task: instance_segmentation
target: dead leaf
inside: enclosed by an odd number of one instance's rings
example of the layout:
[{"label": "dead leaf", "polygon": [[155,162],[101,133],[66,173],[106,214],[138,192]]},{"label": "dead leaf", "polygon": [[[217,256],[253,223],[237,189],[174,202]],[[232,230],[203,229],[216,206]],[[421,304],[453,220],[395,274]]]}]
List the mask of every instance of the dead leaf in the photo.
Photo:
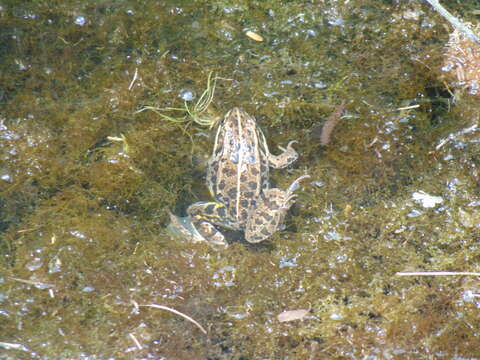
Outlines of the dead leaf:
[{"label": "dead leaf", "polygon": [[299,320],[305,317],[309,312],[309,310],[303,309],[298,309],[296,310],[288,310],[281,313],[277,316],[277,319],[281,322],[287,322],[295,320]]},{"label": "dead leaf", "polygon": [[262,42],[264,40],[262,36],[252,31],[247,31],[245,34],[245,35],[253,40],[257,41],[258,42]]}]

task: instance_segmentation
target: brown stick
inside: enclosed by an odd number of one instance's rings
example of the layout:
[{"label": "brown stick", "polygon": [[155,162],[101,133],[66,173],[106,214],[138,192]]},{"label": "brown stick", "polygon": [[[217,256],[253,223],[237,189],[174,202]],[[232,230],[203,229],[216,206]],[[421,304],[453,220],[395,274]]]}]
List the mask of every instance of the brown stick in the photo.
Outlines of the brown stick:
[{"label": "brown stick", "polygon": [[320,142],[321,146],[326,146],[330,143],[331,139],[331,135],[335,126],[341,119],[342,114],[345,108],[346,101],[344,99],[341,104],[330,114],[322,128],[320,138]]}]

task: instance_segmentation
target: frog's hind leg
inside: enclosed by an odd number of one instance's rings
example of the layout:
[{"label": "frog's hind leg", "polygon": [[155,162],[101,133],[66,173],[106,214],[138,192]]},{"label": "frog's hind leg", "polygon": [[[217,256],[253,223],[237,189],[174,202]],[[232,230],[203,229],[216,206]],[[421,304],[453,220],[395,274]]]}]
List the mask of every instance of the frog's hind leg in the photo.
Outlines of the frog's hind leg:
[{"label": "frog's hind leg", "polygon": [[294,193],[299,187],[301,180],[311,177],[308,175],[303,175],[293,182],[286,191],[276,188],[272,188],[265,191],[259,201],[255,210],[250,214],[246,224],[245,233],[246,240],[251,243],[257,243],[265,240],[271,236],[276,232],[282,229],[286,213],[293,204],[296,196]]},{"label": "frog's hind leg", "polygon": [[297,160],[298,154],[292,146],[293,143],[297,143],[299,141],[293,140],[288,143],[287,148],[279,147],[283,152],[279,155],[268,154],[269,165],[274,168],[284,168],[292,163]]},{"label": "frog's hind leg", "polygon": [[215,228],[214,224],[219,225],[223,225],[222,219],[224,219],[226,215],[226,209],[224,205],[216,202],[198,202],[188,206],[187,213],[194,227],[207,242],[216,247],[226,248],[228,245],[222,233]]}]

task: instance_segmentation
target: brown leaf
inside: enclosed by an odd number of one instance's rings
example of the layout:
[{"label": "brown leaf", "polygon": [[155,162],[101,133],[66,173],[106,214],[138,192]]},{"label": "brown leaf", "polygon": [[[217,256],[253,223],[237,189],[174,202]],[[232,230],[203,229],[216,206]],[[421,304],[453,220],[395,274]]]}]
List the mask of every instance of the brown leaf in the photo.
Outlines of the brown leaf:
[{"label": "brown leaf", "polygon": [[303,309],[298,309],[296,310],[288,310],[281,313],[277,316],[277,319],[281,322],[287,322],[304,318],[309,312],[309,310]]},{"label": "brown leaf", "polygon": [[244,34],[251,39],[252,39],[258,42],[262,42],[264,40],[262,36],[252,31],[248,31]]}]

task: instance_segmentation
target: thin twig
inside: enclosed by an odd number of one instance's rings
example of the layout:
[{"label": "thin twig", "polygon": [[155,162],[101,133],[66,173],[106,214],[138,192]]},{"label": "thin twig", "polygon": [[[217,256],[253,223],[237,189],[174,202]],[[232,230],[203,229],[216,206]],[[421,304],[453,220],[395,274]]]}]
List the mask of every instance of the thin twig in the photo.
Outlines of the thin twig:
[{"label": "thin twig", "polygon": [[22,344],[16,343],[0,342],[0,348],[2,348],[8,350],[15,350],[28,351],[27,347],[26,346]]},{"label": "thin twig", "polygon": [[154,304],[149,304],[145,305],[138,305],[141,307],[151,307],[164,310],[169,311],[182,317],[196,325],[206,336],[207,332],[199,323],[189,316],[178,311],[172,308],[170,308],[166,306]]},{"label": "thin twig", "polygon": [[480,276],[480,273],[476,272],[466,272],[444,271],[425,271],[423,272],[398,272],[394,275],[401,276]]},{"label": "thin twig", "polygon": [[426,0],[434,9],[448,21],[451,23],[454,28],[462,32],[472,40],[478,44],[480,44],[480,38],[471,30],[449,12],[436,0]]},{"label": "thin twig", "polygon": [[32,285],[40,289],[43,289],[55,287],[55,285],[53,284],[46,283],[39,281],[22,279],[14,277],[8,277],[12,280],[27,284]]},{"label": "thin twig", "polygon": [[134,84],[137,79],[138,75],[138,68],[135,68],[135,72],[132,80],[131,81],[131,82],[128,88],[129,92],[131,90]]},{"label": "thin twig", "polygon": [[139,350],[142,350],[143,348],[142,346],[133,333],[129,333],[129,336],[135,344]]},{"label": "thin twig", "polygon": [[402,107],[395,109],[398,111],[408,110],[420,107],[421,106],[417,104],[415,105],[408,106],[404,107]]}]

